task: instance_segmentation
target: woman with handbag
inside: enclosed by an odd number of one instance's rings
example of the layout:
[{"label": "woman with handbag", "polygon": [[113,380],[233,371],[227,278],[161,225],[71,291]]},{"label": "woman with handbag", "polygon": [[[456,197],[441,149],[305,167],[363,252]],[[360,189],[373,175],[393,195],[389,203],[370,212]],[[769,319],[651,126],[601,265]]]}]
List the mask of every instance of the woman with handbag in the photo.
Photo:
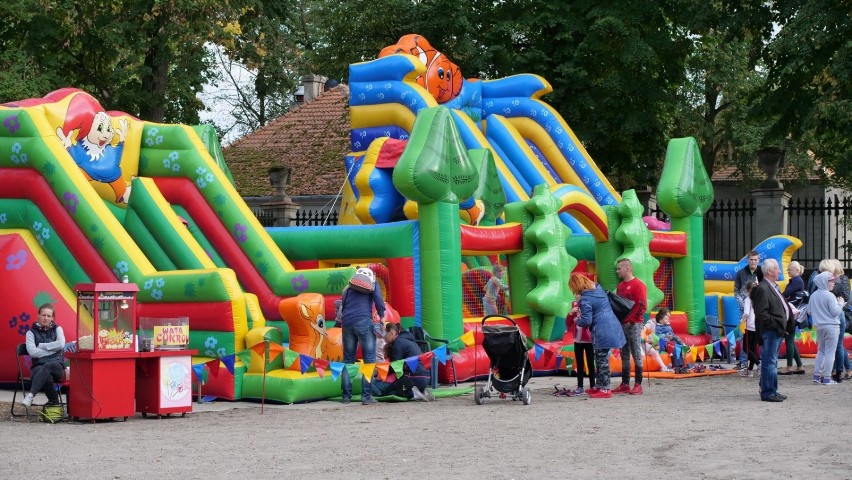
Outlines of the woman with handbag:
[{"label": "woman with handbag", "polygon": [[[796,298],[800,298],[805,291],[805,286],[801,275],[804,271],[804,267],[796,261],[791,261],[788,266],[788,270],[789,281],[782,294],[785,300],[796,307],[800,306],[793,303]],[[785,337],[785,349],[787,365],[785,369],[779,371],[779,375],[805,374],[799,351],[795,343],[795,328],[792,333],[788,333]],[[796,364],[796,370],[792,367],[794,360]]]},{"label": "woman with handbag", "polygon": [[589,327],[591,332],[596,366],[596,388],[590,388],[587,392],[590,398],[611,398],[612,394],[611,388],[609,357],[611,348],[621,348],[626,342],[623,330],[620,323],[613,312],[606,293],[602,288],[581,274],[573,273],[570,278],[569,287],[575,296],[579,295],[579,313],[576,324],[581,327]]}]

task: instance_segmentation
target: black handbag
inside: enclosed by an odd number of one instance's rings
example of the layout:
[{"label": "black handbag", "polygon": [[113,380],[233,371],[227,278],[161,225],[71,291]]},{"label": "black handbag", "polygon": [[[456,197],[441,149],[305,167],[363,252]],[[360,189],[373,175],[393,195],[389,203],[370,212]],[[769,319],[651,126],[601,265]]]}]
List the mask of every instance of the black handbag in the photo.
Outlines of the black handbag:
[{"label": "black handbag", "polygon": [[618,320],[623,323],[629,315],[635,304],[635,302],[626,298],[619,296],[617,293],[608,291],[607,294],[613,312]]}]

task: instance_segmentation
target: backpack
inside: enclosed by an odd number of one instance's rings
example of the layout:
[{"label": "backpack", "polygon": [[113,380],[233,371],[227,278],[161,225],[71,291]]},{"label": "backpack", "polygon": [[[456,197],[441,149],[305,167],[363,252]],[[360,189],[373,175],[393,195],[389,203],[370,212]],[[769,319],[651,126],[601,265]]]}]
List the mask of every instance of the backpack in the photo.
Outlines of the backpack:
[{"label": "backpack", "polygon": [[798,307],[799,312],[796,318],[796,322],[801,329],[812,328],[812,321],[810,317],[809,311],[809,305],[806,303]]},{"label": "backpack", "polygon": [[334,302],[335,312],[334,321],[338,324],[342,323],[343,309],[343,305],[346,294],[348,290],[347,286],[343,291],[341,297]]},{"label": "backpack", "polygon": [[357,269],[355,274],[349,279],[349,286],[353,289],[360,292],[369,294],[373,292],[375,288],[375,274],[371,269],[362,267]]}]

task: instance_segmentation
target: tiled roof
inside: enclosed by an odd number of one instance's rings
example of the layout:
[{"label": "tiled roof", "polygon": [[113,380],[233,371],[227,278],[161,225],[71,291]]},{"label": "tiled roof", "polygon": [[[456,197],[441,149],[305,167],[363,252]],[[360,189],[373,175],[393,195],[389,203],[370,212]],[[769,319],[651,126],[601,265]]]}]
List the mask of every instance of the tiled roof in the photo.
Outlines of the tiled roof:
[{"label": "tiled roof", "polygon": [[345,171],[343,158],[350,150],[349,88],[345,85],[339,85],[319,95],[316,99],[294,109],[224,148],[223,153],[240,195],[246,197],[270,195],[274,193],[268,177],[268,169],[275,167],[289,167],[291,171],[289,185],[284,189],[288,196],[337,194],[344,181]]},{"label": "tiled roof", "polygon": [[[744,176],[742,171],[736,166],[725,165],[717,167],[711,178],[711,182],[738,182],[742,181]],[[777,175],[778,180],[784,181],[799,180],[798,173],[792,164],[787,163],[780,170]],[[764,179],[767,175],[754,163],[750,174],[752,178],[759,181]],[[808,175],[808,180],[817,180],[820,178],[817,172],[815,171]]]}]

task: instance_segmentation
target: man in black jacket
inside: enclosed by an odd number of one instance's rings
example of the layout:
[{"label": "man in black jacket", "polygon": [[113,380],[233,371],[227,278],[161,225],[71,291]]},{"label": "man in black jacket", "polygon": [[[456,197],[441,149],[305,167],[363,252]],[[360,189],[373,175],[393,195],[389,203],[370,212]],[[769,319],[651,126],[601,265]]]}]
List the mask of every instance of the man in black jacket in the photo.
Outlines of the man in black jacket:
[{"label": "man in black jacket", "polygon": [[[431,401],[435,398],[427,388],[430,377],[422,363],[418,362],[416,369],[412,372],[407,364],[403,367],[405,372],[401,375],[397,372],[398,379],[392,383],[376,380],[372,381],[372,393],[377,396],[391,395],[395,394],[419,401]],[[421,351],[411,332],[402,329],[400,325],[395,323],[387,323],[385,339],[386,343],[386,358],[391,362],[420,356]]]},{"label": "man in black jacket", "polygon": [[[760,259],[758,252],[753,250],[748,252],[747,257],[747,264],[736,273],[734,287],[734,294],[739,306],[741,318],[744,313],[744,301],[747,295],[747,285],[754,283],[759,283],[763,278],[763,272],[758,264]],[[737,369],[745,368],[747,359],[745,345],[742,346],[739,361],[735,367]],[[728,358],[733,358],[734,346],[730,346],[731,351]]]},{"label": "man in black jacket", "polygon": [[775,259],[766,259],[763,263],[763,279],[752,291],[751,296],[756,319],[756,327],[762,339],[761,358],[760,395],[761,401],[774,402],[781,402],[786,399],[785,395],[779,394],[777,390],[777,358],[781,342],[785,337],[788,327],[795,322],[792,311],[782,296],[777,283],[780,272],[780,267]]}]

